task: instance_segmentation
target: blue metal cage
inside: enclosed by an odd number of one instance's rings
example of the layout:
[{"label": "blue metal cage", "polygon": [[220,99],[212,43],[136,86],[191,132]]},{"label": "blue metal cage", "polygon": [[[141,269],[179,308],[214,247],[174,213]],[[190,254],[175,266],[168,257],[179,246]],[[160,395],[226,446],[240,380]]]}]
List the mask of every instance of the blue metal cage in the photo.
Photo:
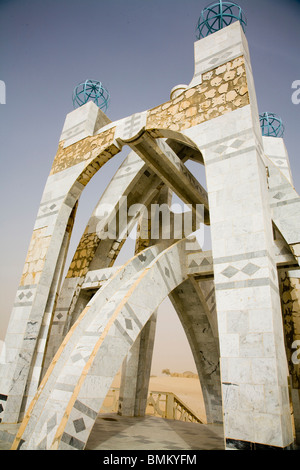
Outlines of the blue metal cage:
[{"label": "blue metal cage", "polygon": [[235,3],[228,1],[219,0],[218,2],[214,2],[203,9],[199,18],[196,30],[197,30],[197,39],[201,39],[229,25],[238,19],[242,27],[244,32],[247,25],[247,20],[243,11],[239,5]]},{"label": "blue metal cage", "polygon": [[260,115],[259,114],[260,125],[262,130],[262,134],[263,136],[282,137],[284,133],[284,126],[280,117],[273,113],[270,113],[266,112]]},{"label": "blue metal cage", "polygon": [[104,87],[101,82],[89,79],[84,82],[76,86],[73,92],[73,104],[74,108],[80,107],[85,104],[89,101],[93,101],[99,108],[105,111],[107,110],[110,97],[109,92]]}]

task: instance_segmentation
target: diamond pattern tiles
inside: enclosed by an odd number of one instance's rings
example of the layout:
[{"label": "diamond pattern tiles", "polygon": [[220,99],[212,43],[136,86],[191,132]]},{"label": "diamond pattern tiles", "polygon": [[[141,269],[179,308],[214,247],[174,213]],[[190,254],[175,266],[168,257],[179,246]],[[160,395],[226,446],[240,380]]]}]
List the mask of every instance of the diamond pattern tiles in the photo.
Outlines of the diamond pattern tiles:
[{"label": "diamond pattern tiles", "polygon": [[76,433],[78,433],[86,429],[86,426],[83,418],[81,418],[74,420],[73,423]]},{"label": "diamond pattern tiles", "polygon": [[37,217],[37,219],[39,219],[43,218],[57,214],[61,206],[61,204],[64,198],[63,197],[59,197],[54,199],[53,199],[46,202],[42,202],[40,205],[39,210]]},{"label": "diamond pattern tiles", "polygon": [[28,306],[32,305],[32,304],[36,290],[36,285],[29,285],[27,286],[19,286],[17,293],[16,298],[14,305],[17,306]]},{"label": "diamond pattern tiles", "polygon": [[278,200],[281,200],[284,196],[285,198],[285,194],[281,192],[279,192],[272,197]]},{"label": "diamond pattern tiles", "polygon": [[[65,431],[62,436],[62,441],[65,445],[65,449],[79,450],[83,450],[85,446],[85,443],[93,425],[98,413],[84,403],[76,400],[73,410],[73,416],[70,420],[66,426]],[[96,402],[93,404],[96,405]]]},{"label": "diamond pattern tiles", "polygon": [[238,269],[230,265],[225,268],[221,273],[225,278],[226,276],[229,280],[239,272],[242,272],[247,275],[251,277],[254,274],[261,268],[253,263],[249,263],[241,269]]},{"label": "diamond pattern tiles", "polygon": [[239,133],[234,136],[232,136],[228,139],[223,139],[218,140],[211,144],[207,147],[208,152],[206,156],[206,164],[209,165],[224,160],[234,157],[237,155],[247,152],[252,148],[253,142],[251,141],[251,137],[248,130]]},{"label": "diamond pattern tiles", "polygon": [[23,300],[24,296],[26,301],[26,298],[29,299],[32,297],[33,293],[29,291],[29,292],[26,293],[26,294],[23,292],[21,292],[18,296],[19,299],[22,300]]},{"label": "diamond pattern tiles", "polygon": [[85,289],[93,287],[99,287],[105,282],[117,271],[117,267],[113,267],[111,268],[107,268],[91,271],[90,270],[87,274],[84,282],[82,288]]},{"label": "diamond pattern tiles", "polygon": [[205,252],[187,253],[187,262],[188,270],[189,274],[202,275],[200,274],[207,275],[212,274],[213,272],[213,263],[211,251],[210,251]]},{"label": "diamond pattern tiles", "polygon": [[215,152],[219,154],[228,154],[233,152],[237,150],[243,145],[244,141],[238,138],[237,138],[230,141],[225,145],[221,144],[217,147],[215,148]]},{"label": "diamond pattern tiles", "polygon": [[234,276],[238,271],[237,269],[231,266],[228,266],[223,272],[222,270],[222,274],[228,278],[230,278]]},{"label": "diamond pattern tiles", "polygon": [[212,68],[222,64],[236,57],[240,53],[238,47],[232,47],[223,51],[223,52],[211,55],[211,54],[206,58],[202,58],[195,63],[195,73],[194,78],[199,76]]}]

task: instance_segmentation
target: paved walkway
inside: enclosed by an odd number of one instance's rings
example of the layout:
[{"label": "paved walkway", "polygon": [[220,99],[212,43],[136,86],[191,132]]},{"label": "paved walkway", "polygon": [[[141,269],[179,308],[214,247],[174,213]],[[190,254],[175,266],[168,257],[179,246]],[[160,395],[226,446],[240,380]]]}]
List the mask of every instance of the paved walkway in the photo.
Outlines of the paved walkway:
[{"label": "paved walkway", "polygon": [[[86,450],[187,450],[224,450],[223,427],[216,425],[208,425],[184,422],[164,419],[147,415],[142,418],[129,418],[120,416],[115,413],[99,415],[87,443]],[[19,426],[17,425],[8,425],[0,424],[0,450],[10,450],[11,444]]]},{"label": "paved walkway", "polygon": [[164,419],[147,415],[142,418],[126,418],[113,413],[99,415],[88,441],[86,450],[224,450],[223,427],[216,425],[208,425],[184,422]]}]

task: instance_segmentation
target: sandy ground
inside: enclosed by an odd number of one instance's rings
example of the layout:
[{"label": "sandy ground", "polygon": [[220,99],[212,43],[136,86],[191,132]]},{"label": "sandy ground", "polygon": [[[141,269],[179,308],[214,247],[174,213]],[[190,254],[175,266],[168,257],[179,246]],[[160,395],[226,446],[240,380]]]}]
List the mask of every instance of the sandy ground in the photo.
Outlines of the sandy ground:
[{"label": "sandy ground", "polygon": [[[173,377],[164,375],[160,376],[154,376],[150,378],[149,391],[171,392],[178,396],[204,423],[206,423],[206,417],[204,408],[203,399],[200,383],[198,378]],[[116,387],[120,387],[120,374],[117,374],[111,386]]]}]

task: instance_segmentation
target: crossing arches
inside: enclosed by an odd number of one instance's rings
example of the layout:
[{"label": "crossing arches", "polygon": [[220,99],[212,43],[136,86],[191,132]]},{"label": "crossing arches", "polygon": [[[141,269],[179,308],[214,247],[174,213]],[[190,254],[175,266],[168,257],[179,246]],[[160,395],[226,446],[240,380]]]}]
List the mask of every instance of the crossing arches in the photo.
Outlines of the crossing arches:
[{"label": "crossing arches", "polygon": [[143,327],[165,297],[188,278],[185,260],[186,252],[186,239],[183,239],[160,253],[158,246],[149,248],[129,261],[125,266],[120,268],[104,287],[98,291],[67,335],[52,362],[26,414],[12,448],[31,449],[83,449],[108,390],[115,375]]}]

